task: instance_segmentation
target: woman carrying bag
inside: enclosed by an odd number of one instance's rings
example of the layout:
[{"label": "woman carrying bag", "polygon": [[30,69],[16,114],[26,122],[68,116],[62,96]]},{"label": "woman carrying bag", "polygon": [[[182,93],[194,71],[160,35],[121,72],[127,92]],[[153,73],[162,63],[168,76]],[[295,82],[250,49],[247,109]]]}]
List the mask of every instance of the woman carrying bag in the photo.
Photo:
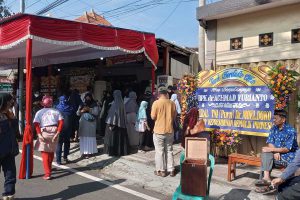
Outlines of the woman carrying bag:
[{"label": "woman carrying bag", "polygon": [[146,110],[148,106],[148,102],[144,101],[142,101],[140,105],[139,110],[137,116],[137,120],[135,126],[136,131],[139,132],[139,144],[138,149],[139,151],[143,151],[143,143],[145,134],[151,134],[150,132],[150,128],[147,122],[147,117]]},{"label": "woman carrying bag", "polygon": [[54,153],[57,147],[59,134],[60,134],[63,127],[64,122],[63,117],[60,112],[56,109],[52,108],[53,100],[51,96],[45,95],[42,100],[42,104],[43,108],[36,113],[33,121],[38,137],[38,139],[35,145],[36,149],[41,152],[41,153],[45,175],[43,177],[44,180],[48,180],[51,179],[52,168],[52,164],[54,157]]}]

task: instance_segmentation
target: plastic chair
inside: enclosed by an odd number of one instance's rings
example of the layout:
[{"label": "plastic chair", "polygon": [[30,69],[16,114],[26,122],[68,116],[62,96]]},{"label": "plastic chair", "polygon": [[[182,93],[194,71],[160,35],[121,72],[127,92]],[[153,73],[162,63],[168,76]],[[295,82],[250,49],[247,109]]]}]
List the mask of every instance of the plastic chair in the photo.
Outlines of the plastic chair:
[{"label": "plastic chair", "polygon": [[[181,183],[177,188],[175,192],[174,192],[172,200],[182,199],[183,200],[200,200],[209,199],[209,195],[211,179],[213,173],[215,162],[215,161],[214,157],[210,154],[209,153],[210,167],[209,175],[208,179],[207,188],[206,196],[205,197],[201,196],[195,196],[183,194],[181,191]],[[182,152],[180,158],[180,170],[181,172],[181,167],[183,160],[184,162],[185,157],[184,152]]]}]

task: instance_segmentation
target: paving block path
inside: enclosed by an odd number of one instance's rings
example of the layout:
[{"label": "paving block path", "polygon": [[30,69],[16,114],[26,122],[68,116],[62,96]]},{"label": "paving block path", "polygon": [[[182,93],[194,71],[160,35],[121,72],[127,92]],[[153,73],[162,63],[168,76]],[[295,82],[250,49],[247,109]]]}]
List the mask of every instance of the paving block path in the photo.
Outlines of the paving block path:
[{"label": "paving block path", "polygon": [[[103,144],[98,144],[99,153],[94,157],[87,159],[80,159],[79,144],[77,143],[72,143],[71,148],[71,152],[69,159],[82,167],[88,167],[92,169],[98,169],[100,177],[107,180],[112,181],[119,179],[127,180],[122,183],[122,185],[130,187],[132,185],[139,186],[143,188],[161,193],[165,195],[166,199],[170,199],[173,193],[180,182],[180,173],[173,177],[168,176],[164,178],[160,177],[154,175],[154,157],[155,153],[154,150],[146,152],[139,152],[127,156],[119,157],[110,157],[102,153],[103,148]],[[274,194],[266,195],[258,194],[254,192],[254,183],[257,179],[259,175],[259,169],[256,167],[252,167],[245,165],[237,165],[237,179],[227,183],[227,164],[218,164],[217,162],[214,172],[211,184],[210,199],[215,200],[246,200],[250,199],[257,200],[274,200]],[[181,151],[181,147],[178,144],[174,146],[175,164],[179,166],[179,159]],[[278,172],[275,176],[279,174]]]}]

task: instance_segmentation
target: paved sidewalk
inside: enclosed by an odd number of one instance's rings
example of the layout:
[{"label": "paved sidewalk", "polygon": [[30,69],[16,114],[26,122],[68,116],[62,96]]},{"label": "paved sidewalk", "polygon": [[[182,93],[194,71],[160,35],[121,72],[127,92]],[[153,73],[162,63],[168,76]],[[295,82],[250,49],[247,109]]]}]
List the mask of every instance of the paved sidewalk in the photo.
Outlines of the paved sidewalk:
[{"label": "paved sidewalk", "polygon": [[[121,157],[110,157],[102,153],[103,149],[103,144],[98,144],[99,153],[94,157],[87,159],[81,159],[80,156],[78,143],[72,143],[69,159],[78,165],[81,166],[99,170],[99,176],[107,180],[113,181],[121,178],[127,180],[121,184],[128,186],[129,187],[132,185],[139,186],[146,189],[155,191],[163,194],[167,197],[164,199],[171,199],[172,193],[174,192],[180,181],[180,174],[177,174],[174,178],[169,176],[164,178],[160,177],[154,175],[154,157],[155,153],[154,151],[142,152]],[[216,164],[211,184],[210,199],[217,200],[217,199],[239,200],[246,200],[250,199],[261,200],[274,200],[274,195],[264,195],[258,194],[253,191],[254,187],[254,183],[259,177],[259,168],[242,165],[238,165],[237,170],[237,179],[231,182],[227,182],[227,163],[222,164]],[[174,145],[175,162],[178,166],[181,149],[179,145]],[[277,176],[279,173],[273,175]]]}]

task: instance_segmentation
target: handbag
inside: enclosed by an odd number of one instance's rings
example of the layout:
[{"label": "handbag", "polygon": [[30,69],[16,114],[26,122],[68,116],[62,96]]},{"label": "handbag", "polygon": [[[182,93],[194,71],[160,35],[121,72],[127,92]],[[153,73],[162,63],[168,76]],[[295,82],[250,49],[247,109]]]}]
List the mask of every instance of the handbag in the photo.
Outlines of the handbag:
[{"label": "handbag", "polygon": [[38,137],[37,140],[34,141],[34,146],[33,144],[34,150],[38,150],[40,146],[40,142]]},{"label": "handbag", "polygon": [[145,132],[146,130],[146,124],[144,120],[138,120],[137,122],[136,120],[135,126],[135,130],[138,132]]},{"label": "handbag", "polygon": [[200,119],[200,121],[199,119],[193,129],[190,130],[190,134],[193,135],[194,135],[201,132],[205,131],[205,123],[203,119]]}]

